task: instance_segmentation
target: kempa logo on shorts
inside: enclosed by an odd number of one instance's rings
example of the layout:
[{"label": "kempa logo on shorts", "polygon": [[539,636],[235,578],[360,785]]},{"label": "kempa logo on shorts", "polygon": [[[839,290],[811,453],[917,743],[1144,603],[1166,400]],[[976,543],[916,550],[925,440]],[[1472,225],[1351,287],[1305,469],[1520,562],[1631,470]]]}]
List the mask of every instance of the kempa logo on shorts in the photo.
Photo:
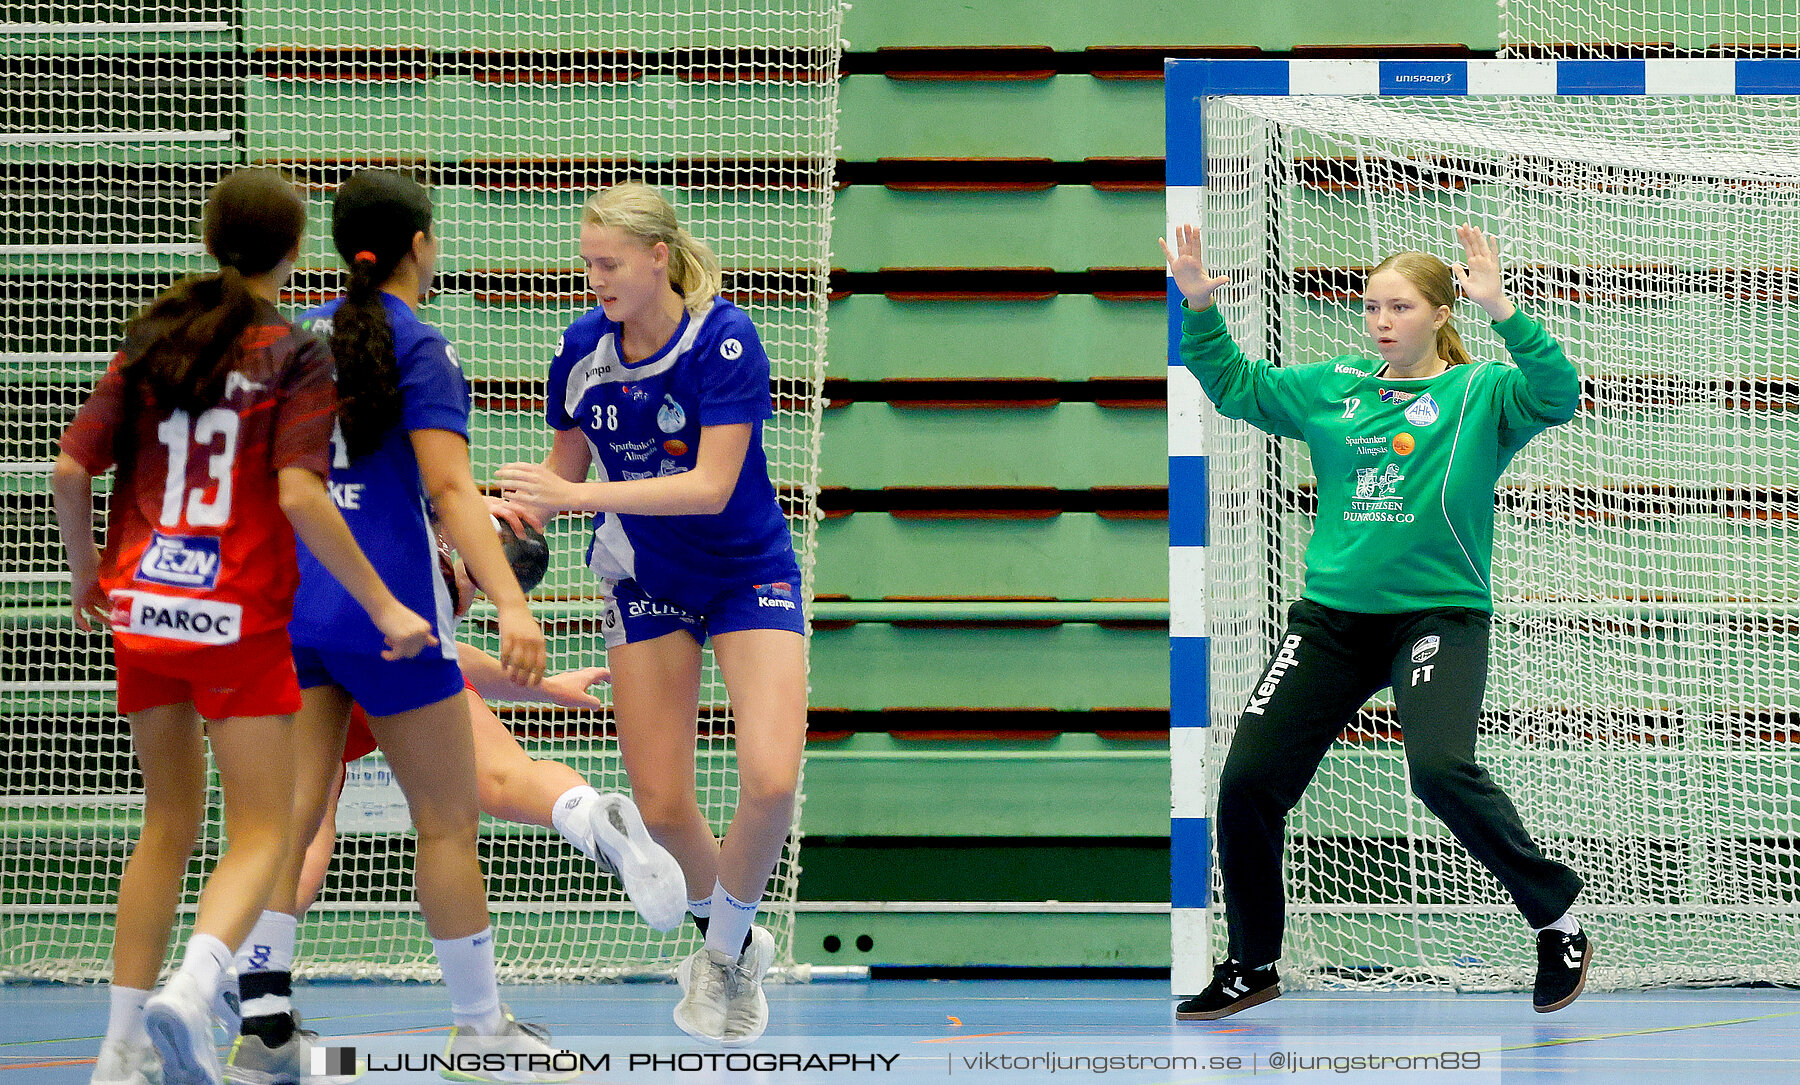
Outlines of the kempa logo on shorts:
[{"label": "kempa logo on shorts", "polygon": [[774,608],[792,610],[796,609],[796,605],[792,600],[792,585],[786,582],[771,582],[773,583],[753,585],[757,594],[759,608]]},{"label": "kempa logo on shorts", "polygon": [[[235,643],[239,640],[242,614],[241,605],[210,600],[167,597],[135,592],[113,592],[115,625],[116,631],[199,644],[220,645]],[[121,603],[127,612],[120,615]]]},{"label": "kempa logo on shorts", "polygon": [[1429,635],[1421,638],[1413,644],[1410,654],[1411,661],[1415,663],[1423,663],[1432,658],[1438,653],[1440,645],[1440,637],[1436,635]]},{"label": "kempa logo on shorts", "polygon": [[1285,638],[1262,681],[1250,699],[1245,710],[1246,714],[1263,715],[1270,699],[1287,672],[1297,666],[1298,660],[1295,651],[1302,641],[1298,635],[1290,635]]}]

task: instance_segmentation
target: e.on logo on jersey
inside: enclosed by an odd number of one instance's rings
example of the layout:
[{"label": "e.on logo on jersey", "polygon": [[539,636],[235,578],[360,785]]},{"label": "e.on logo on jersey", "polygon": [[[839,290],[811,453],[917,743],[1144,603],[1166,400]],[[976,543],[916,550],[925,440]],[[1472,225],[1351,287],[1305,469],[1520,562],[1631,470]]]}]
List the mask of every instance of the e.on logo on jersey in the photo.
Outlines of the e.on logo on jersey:
[{"label": "e.on logo on jersey", "polygon": [[139,564],[135,579],[191,589],[211,590],[216,586],[221,560],[220,541],[217,537],[166,535],[155,531]]}]

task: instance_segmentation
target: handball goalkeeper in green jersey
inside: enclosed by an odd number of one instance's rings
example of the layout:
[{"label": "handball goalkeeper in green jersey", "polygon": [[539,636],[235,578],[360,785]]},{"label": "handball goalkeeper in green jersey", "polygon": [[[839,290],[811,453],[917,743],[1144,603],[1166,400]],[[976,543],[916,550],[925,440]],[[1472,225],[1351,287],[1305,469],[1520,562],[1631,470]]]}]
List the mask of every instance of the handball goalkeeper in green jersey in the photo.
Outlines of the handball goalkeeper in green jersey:
[{"label": "handball goalkeeper in green jersey", "polygon": [[[1185,225],[1163,250],[1185,304],[1179,354],[1221,414],[1307,444],[1317,480],[1318,516],[1306,553],[1304,587],[1266,671],[1250,693],[1219,781],[1216,826],[1230,950],[1205,991],[1177,1006],[1178,1019],[1212,1021],[1269,1000],[1281,993],[1276,969],[1284,922],[1282,851],[1285,820],[1340,731],[1371,694],[1392,686],[1414,792],[1508,891],[1538,938],[1534,1009],[1548,1013],[1570,1004],[1583,988],[1592,948],[1569,909],[1584,883],[1572,870],[1540,853],[1507,796],[1473,757],[1488,664],[1494,495],[1499,475],[1532,436],[1575,415],[1581,393],[1578,375],[1554,339],[1505,295],[1496,244],[1472,225],[1457,229],[1465,258],[1452,269],[1432,255],[1405,251],[1386,258],[1365,280],[1364,315],[1378,358],[1357,357],[1280,368],[1243,356],[1212,301],[1225,280],[1205,270],[1198,228]],[[1451,322],[1456,286],[1492,320],[1514,364],[1471,360]]]}]

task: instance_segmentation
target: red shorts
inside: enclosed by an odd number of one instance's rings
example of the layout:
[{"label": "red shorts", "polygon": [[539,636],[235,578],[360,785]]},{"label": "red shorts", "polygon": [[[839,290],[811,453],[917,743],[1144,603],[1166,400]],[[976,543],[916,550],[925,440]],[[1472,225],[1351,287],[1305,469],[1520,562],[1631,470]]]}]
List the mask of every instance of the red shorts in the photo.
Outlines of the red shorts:
[{"label": "red shorts", "polygon": [[154,707],[191,702],[206,720],[293,714],[301,708],[301,698],[287,630],[278,628],[228,645],[198,647],[180,652],[148,652],[115,645],[118,712],[126,715]]},{"label": "red shorts", "polygon": [[[341,759],[345,764],[359,759],[373,752],[379,747],[369,727],[367,716],[361,706],[353,704],[348,725],[345,744]],[[474,687],[465,680],[465,689],[474,693]]]}]

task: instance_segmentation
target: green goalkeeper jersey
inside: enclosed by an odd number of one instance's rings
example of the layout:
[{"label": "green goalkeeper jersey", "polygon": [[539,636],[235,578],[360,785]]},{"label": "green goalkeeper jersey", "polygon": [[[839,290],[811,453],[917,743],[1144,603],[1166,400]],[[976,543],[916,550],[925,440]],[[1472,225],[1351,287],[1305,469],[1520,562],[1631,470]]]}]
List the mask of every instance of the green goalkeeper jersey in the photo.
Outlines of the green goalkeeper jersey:
[{"label": "green goalkeeper jersey", "polygon": [[1573,417],[1582,394],[1578,374],[1552,336],[1522,311],[1495,325],[1515,365],[1473,361],[1431,377],[1404,379],[1378,376],[1382,361],[1348,355],[1321,363],[1278,368],[1246,357],[1232,340],[1217,307],[1184,314],[1180,356],[1222,414],[1309,445],[1318,491],[1317,523],[1306,550],[1304,598],[1343,611],[1384,614],[1447,606],[1492,610],[1491,565],[1495,488],[1500,475],[1531,436]]}]

